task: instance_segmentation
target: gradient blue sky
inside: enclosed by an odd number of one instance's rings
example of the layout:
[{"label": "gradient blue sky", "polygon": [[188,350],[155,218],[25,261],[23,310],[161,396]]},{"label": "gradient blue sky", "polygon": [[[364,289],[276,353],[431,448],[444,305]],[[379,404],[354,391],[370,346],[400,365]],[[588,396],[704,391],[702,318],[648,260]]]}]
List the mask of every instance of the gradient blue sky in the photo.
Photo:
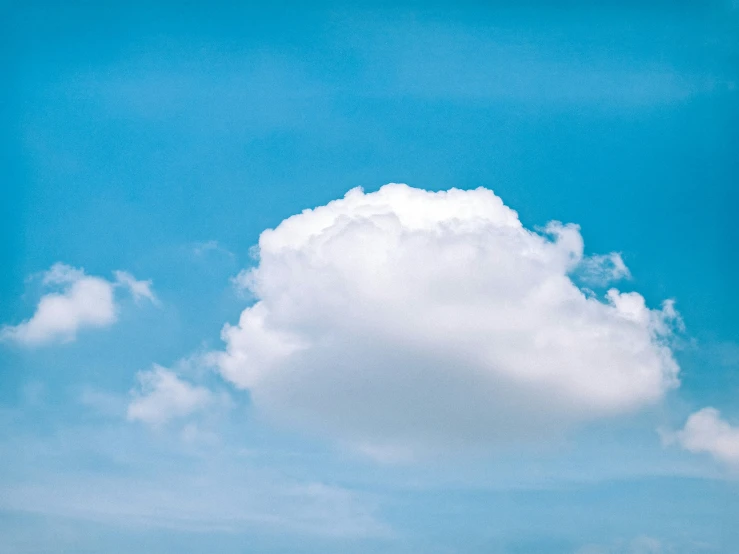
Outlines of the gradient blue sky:
[{"label": "gradient blue sky", "polygon": [[[151,281],[158,305],[120,295],[116,325],[81,330],[74,341],[32,347],[0,342],[0,552],[293,553],[732,553],[739,544],[739,492],[736,469],[704,453],[661,442],[658,430],[680,430],[690,414],[711,405],[732,425],[739,426],[739,230],[739,10],[735,2],[479,3],[280,3],[269,9],[245,2],[10,2],[0,6],[2,200],[0,204],[0,323],[13,326],[31,317],[43,293],[40,275],[58,261],[112,281],[114,269]],[[633,277],[621,288],[641,292],[650,307],[672,297],[686,325],[673,348],[682,383],[661,401],[635,413],[588,424],[552,444],[507,445],[481,456],[448,455],[395,464],[368,459],[327,438],[273,424],[252,409],[250,397],[198,362],[200,353],[221,348],[220,331],[254,301],[234,288],[231,278],[256,263],[250,252],[262,232],[301,210],[327,204],[358,185],[371,193],[390,181],[430,190],[492,188],[531,230],[554,220],[580,224],[587,254],[620,252]],[[224,399],[193,422],[153,428],[125,418],[137,375],[156,363]]]}]

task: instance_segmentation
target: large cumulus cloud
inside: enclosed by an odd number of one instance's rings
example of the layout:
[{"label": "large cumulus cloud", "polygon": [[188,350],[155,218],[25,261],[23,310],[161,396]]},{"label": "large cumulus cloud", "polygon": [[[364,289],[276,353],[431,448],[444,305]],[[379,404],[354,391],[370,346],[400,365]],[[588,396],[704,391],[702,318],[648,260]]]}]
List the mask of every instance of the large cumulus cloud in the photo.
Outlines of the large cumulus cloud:
[{"label": "large cumulus cloud", "polygon": [[599,297],[577,286],[569,276],[591,261],[583,256],[583,242],[578,226],[553,222],[539,232],[529,231],[493,191],[485,189],[432,192],[392,183],[371,194],[353,188],[344,198],[289,218],[259,237],[259,264],[239,277],[257,301],[242,313],[238,324],[223,327],[224,351],[213,355],[223,377],[249,391],[257,409],[272,418],[338,438],[379,456],[431,448],[487,444],[564,429],[576,423],[630,411],[658,400],[677,380],[678,368],[668,344],[677,315],[671,302],[650,310],[640,294],[611,289]]}]

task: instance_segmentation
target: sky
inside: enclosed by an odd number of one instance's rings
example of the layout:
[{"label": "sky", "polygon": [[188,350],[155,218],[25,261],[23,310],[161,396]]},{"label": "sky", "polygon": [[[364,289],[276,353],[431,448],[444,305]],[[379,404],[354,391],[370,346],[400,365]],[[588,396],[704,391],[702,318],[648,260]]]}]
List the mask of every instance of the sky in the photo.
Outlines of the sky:
[{"label": "sky", "polygon": [[0,4],[0,156],[0,265],[0,553],[439,553],[644,554],[733,553],[739,540],[739,264],[736,214],[739,204],[739,8],[735,2],[332,2],[256,4],[245,2],[10,2]]}]

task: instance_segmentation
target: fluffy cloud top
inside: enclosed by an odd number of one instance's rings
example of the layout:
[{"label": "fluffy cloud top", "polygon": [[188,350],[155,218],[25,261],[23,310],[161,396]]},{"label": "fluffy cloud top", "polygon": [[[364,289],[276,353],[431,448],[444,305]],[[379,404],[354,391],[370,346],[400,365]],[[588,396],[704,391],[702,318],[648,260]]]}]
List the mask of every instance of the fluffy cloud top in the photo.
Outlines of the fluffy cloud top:
[{"label": "fluffy cloud top", "polygon": [[525,229],[514,212],[489,189],[431,192],[391,183],[372,194],[353,188],[344,198],[286,219],[276,229],[263,231],[259,241],[259,265],[238,278],[258,300],[242,312],[238,325],[224,326],[225,351],[213,355],[223,377],[249,391],[257,409],[279,420],[343,439],[382,457],[427,448],[483,444],[562,429],[574,423],[633,410],[659,399],[667,389],[677,385],[678,367],[667,344],[678,316],[671,302],[650,310],[640,294],[611,289],[602,300],[580,290],[569,277],[583,265],[611,268],[612,277],[622,277],[628,271],[618,254],[594,261],[583,257],[583,241],[577,225],[551,222],[541,234]]},{"label": "fluffy cloud top", "polygon": [[708,407],[690,415],[683,429],[667,439],[678,442],[682,448],[695,453],[707,453],[723,463],[739,467],[739,428],[722,419],[718,410]]},{"label": "fluffy cloud top", "polygon": [[119,285],[130,289],[135,298],[142,296],[152,301],[156,301],[150,287],[151,281],[138,281],[126,272],[115,272],[116,281],[109,281],[103,278],[87,275],[82,268],[74,268],[62,263],[57,263],[44,273],[42,283],[45,287],[56,287],[62,289],[42,296],[34,314],[30,319],[15,326],[5,326],[1,333],[2,338],[29,346],[57,341],[68,342],[75,339],[79,330],[84,327],[106,327],[111,325],[117,320],[117,307],[114,296],[114,288]]},{"label": "fluffy cloud top", "polygon": [[182,380],[173,372],[163,367],[155,365],[152,371],[139,372],[137,376],[139,388],[133,391],[133,398],[127,409],[127,418],[131,421],[139,421],[157,427],[177,418],[182,418],[207,408],[214,400],[212,393],[204,387],[194,385]]}]

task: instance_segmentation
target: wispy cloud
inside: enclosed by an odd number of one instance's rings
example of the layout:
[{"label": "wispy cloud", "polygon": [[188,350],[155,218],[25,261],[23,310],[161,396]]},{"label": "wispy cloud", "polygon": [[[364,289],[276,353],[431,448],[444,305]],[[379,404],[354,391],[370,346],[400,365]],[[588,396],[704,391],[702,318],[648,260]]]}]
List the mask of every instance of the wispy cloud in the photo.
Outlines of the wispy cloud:
[{"label": "wispy cloud", "polygon": [[[14,440],[12,448],[22,447],[27,455],[34,458],[33,467],[21,474],[4,472],[0,481],[0,510],[6,513],[18,512],[102,523],[118,528],[125,527],[139,529],[165,528],[193,533],[222,532],[274,533],[328,537],[370,537],[387,536],[390,528],[379,519],[377,499],[367,493],[310,479],[297,479],[284,473],[274,464],[266,468],[217,445],[210,444],[198,451],[198,457],[192,456],[189,444],[168,441],[166,436],[157,436],[156,442],[142,440],[141,434],[110,425],[103,428],[68,428],[60,435],[37,441]],[[96,468],[78,462],[92,455],[97,462]],[[0,452],[6,452],[9,445],[2,441]],[[114,462],[117,471],[105,471]]]},{"label": "wispy cloud", "polygon": [[152,286],[153,284],[151,280],[136,280],[133,275],[124,271],[117,270],[113,272],[117,284],[126,288],[130,291],[135,301],[140,302],[143,298],[155,305],[160,305],[159,301],[152,291]]},{"label": "wispy cloud", "polygon": [[583,258],[576,270],[577,276],[586,284],[597,286],[604,286],[619,280],[631,278],[631,274],[619,253],[614,252],[604,255],[595,255]]},{"label": "wispy cloud", "polygon": [[131,421],[139,421],[155,427],[158,427],[174,419],[184,418],[198,412],[205,410],[216,402],[217,398],[210,390],[202,386],[195,385],[181,379],[173,372],[161,366],[155,365],[152,370],[137,373],[138,387],[132,391],[133,397],[127,409],[127,418]]},{"label": "wispy cloud", "polygon": [[234,258],[234,254],[215,240],[208,240],[210,241],[197,242],[192,245],[192,253],[197,257],[203,257],[210,253],[216,253],[224,255],[230,258]]}]

